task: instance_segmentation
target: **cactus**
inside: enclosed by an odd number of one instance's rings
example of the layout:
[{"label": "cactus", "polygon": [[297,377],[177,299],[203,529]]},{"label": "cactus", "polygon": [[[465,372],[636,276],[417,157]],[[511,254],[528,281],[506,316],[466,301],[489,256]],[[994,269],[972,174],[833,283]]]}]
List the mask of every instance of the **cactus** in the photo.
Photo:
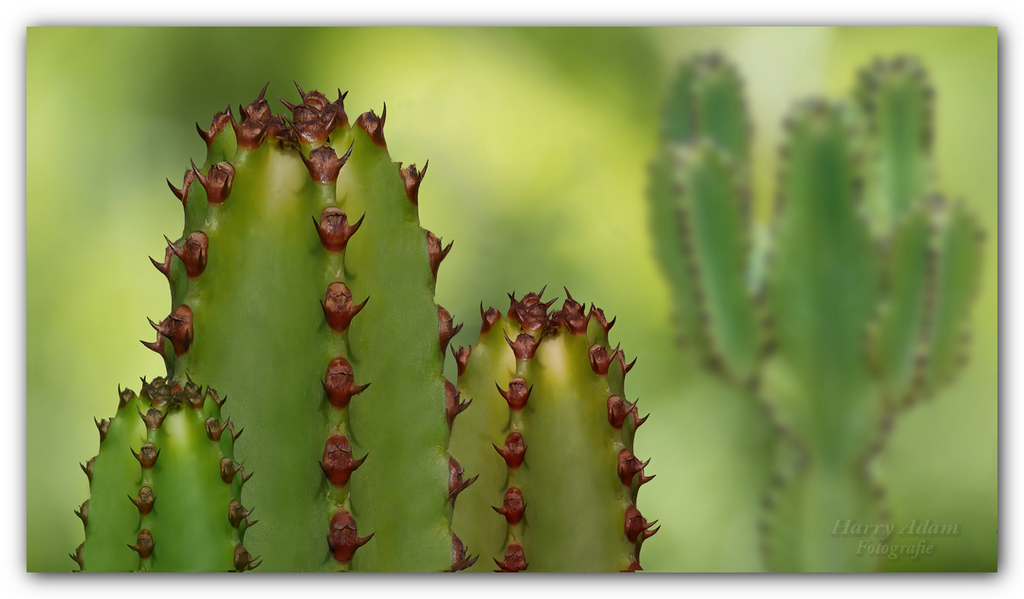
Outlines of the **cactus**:
[{"label": "cactus", "polygon": [[213,389],[202,390],[190,381],[173,387],[161,377],[149,383],[143,380],[140,396],[130,389],[119,391],[118,413],[114,418],[96,423],[100,436],[100,453],[81,467],[89,479],[92,495],[76,512],[84,523],[87,538],[71,557],[86,571],[242,571],[259,566],[259,558],[252,558],[241,543],[247,528],[255,523],[240,502],[241,487],[248,479],[244,467],[233,462],[232,446],[237,434],[231,422],[221,420],[222,401]]},{"label": "cactus", "polygon": [[459,389],[449,388],[454,403],[469,397],[472,403],[453,427],[452,447],[462,458],[467,468],[481,477],[456,507],[454,525],[469,544],[485,555],[472,569],[488,570],[491,559],[500,571],[630,571],[640,569],[639,552],[643,541],[659,530],[636,509],[637,489],[654,477],[644,475],[646,464],[633,455],[633,434],[646,418],[639,418],[636,405],[625,400],[624,377],[634,364],[626,364],[623,351],[609,346],[608,332],[612,325],[593,304],[589,313],[567,291],[563,307],[549,314],[547,309],[557,300],[542,301],[543,290],[517,300],[513,293],[506,318],[496,309],[481,310],[482,325],[478,344],[452,352],[458,364]]},{"label": "cactus", "polygon": [[[877,557],[858,554],[856,539],[831,534],[838,520],[878,525],[888,520],[883,488],[871,471],[895,418],[908,406],[931,395],[954,376],[966,353],[967,318],[978,275],[980,229],[962,206],[937,195],[931,159],[933,95],[922,68],[909,58],[875,62],[861,73],[853,104],[812,100],[798,105],[786,121],[787,140],[781,150],[777,198],[770,236],[760,236],[749,218],[749,138],[736,132],[746,131],[738,75],[720,59],[699,58],[682,66],[665,121],[666,143],[652,169],[651,212],[660,260],[672,284],[681,334],[710,370],[746,390],[765,405],[779,433],[775,448],[777,462],[766,494],[760,531],[767,566],[779,570],[845,571],[877,569]],[[770,244],[751,243],[758,238],[770,238]]]},{"label": "cactus", "polygon": [[[449,341],[461,328],[433,298],[439,266],[452,247],[418,225],[418,191],[426,170],[391,162],[384,136],[385,113],[365,112],[350,126],[340,89],[336,101],[297,86],[300,104],[281,99],[291,117],[273,116],[263,90],[251,104],[216,114],[208,130],[196,126],[208,150],[204,165],[187,168],[180,188],[167,181],[185,211],[181,238],[168,244],[162,261],[150,260],[170,283],[171,314],[153,325],[157,338],[141,343],[163,357],[168,374],[158,379],[161,394],[184,399],[161,403],[148,383],[140,399],[123,400],[96,462],[89,465],[93,506],[105,515],[87,523],[87,540],[72,557],[86,570],[260,569],[279,571],[459,571],[478,562],[451,528],[455,499],[476,481],[447,450],[455,419],[471,406],[441,374]],[[594,406],[571,402],[562,418],[586,418],[589,433],[568,451],[553,446],[558,430],[540,420],[530,428],[532,454],[580,466],[578,451],[588,456],[589,467],[605,476],[577,490],[600,497],[600,517],[615,515],[615,525],[583,541],[604,543],[601,554],[580,553],[575,560],[558,560],[557,529],[546,524],[567,506],[549,498],[565,492],[534,468],[538,532],[522,541],[538,558],[533,569],[636,569],[639,545],[652,531],[633,506],[638,485],[647,480],[638,460],[613,454],[610,466],[598,459],[614,445],[629,453],[637,410],[622,399],[612,423],[593,430]],[[553,393],[572,392],[577,400],[599,395],[602,414],[610,394],[623,398],[623,354],[607,351],[607,325],[588,333],[601,349],[603,372],[585,378],[575,364],[548,364],[548,351],[580,352],[585,365],[591,345],[578,329],[566,334],[558,327],[529,330],[549,335],[538,360],[523,365],[524,375],[555,383],[537,391],[539,406]],[[181,457],[162,455],[149,486],[159,503],[140,518],[121,498],[149,481],[120,466],[131,448],[149,438],[151,452],[170,445]],[[171,532],[171,500],[176,513],[200,505],[214,514]],[[192,491],[156,479],[165,462],[195,465],[196,471],[175,476]],[[221,418],[219,395],[212,408],[192,380],[203,381],[232,396]],[[211,490],[197,483],[202,458],[230,485]],[[182,401],[206,411],[187,422],[206,429],[201,435],[177,424]],[[149,432],[132,417],[137,406],[147,427],[158,412],[167,418]],[[199,547],[190,561],[170,551],[191,545]],[[504,531],[489,541],[471,531],[488,548],[505,540]],[[130,532],[137,556],[121,543]],[[211,458],[208,437],[223,454]],[[258,508],[259,527],[246,517]]]}]

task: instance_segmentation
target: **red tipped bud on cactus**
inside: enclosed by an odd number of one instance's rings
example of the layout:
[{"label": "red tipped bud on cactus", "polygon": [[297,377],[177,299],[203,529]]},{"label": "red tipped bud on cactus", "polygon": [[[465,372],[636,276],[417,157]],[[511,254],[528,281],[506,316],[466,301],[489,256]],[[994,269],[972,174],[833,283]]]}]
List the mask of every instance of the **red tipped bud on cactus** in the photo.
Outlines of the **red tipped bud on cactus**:
[{"label": "red tipped bud on cactus", "polygon": [[493,560],[500,569],[494,571],[499,572],[514,572],[526,570],[528,566],[522,547],[517,543],[510,543],[506,548],[504,561],[500,562],[496,559]]},{"label": "red tipped bud on cactus", "polygon": [[632,403],[625,401],[619,396],[613,395],[609,397],[607,402],[609,423],[616,429],[621,429],[628,415],[632,413],[634,420],[634,430],[644,423],[649,415],[642,418],[638,417],[636,403]]},{"label": "red tipped bud on cactus", "polygon": [[504,516],[508,524],[513,525],[518,524],[522,519],[526,506],[521,491],[515,487],[511,487],[504,493],[503,504],[501,508],[491,506],[496,512]]},{"label": "red tipped bud on cactus", "polygon": [[453,424],[455,417],[468,408],[471,404],[472,400],[464,402],[460,402],[461,394],[452,382],[446,380],[445,390],[446,396],[445,400],[446,404],[446,418],[450,429]]},{"label": "red tipped bud on cactus", "polygon": [[183,206],[187,207],[187,200],[190,188],[196,177],[195,170],[191,169],[186,169],[183,178],[183,187],[180,189],[176,188],[168,179],[167,183],[170,189],[177,199],[182,202]]},{"label": "red tipped bud on cactus", "polygon": [[350,562],[356,550],[370,540],[374,535],[359,537],[356,524],[350,513],[342,509],[334,514],[330,522],[328,538],[328,546],[336,561],[344,564]]},{"label": "red tipped bud on cactus", "polygon": [[128,388],[121,390],[119,386],[118,397],[119,395],[119,401],[118,410],[122,409],[131,401],[136,398],[136,393],[132,389]]},{"label": "red tipped bud on cactus", "polygon": [[193,162],[192,167],[196,177],[200,182],[206,192],[208,203],[214,205],[221,204],[230,197],[235,171],[234,167],[229,162],[222,162],[211,165],[207,175],[203,175]]},{"label": "red tipped bud on cactus", "polygon": [[221,478],[225,483],[230,484],[234,478],[235,474],[241,473],[241,478],[243,485],[253,474],[246,475],[244,469],[244,464],[236,464],[229,458],[226,457],[221,459],[220,464],[220,474]]},{"label": "red tipped bud on cactus", "polygon": [[630,505],[625,512],[625,534],[631,543],[636,543],[638,539],[646,539],[654,535],[661,528],[659,527],[653,530],[649,530],[657,521],[648,522],[634,505]]},{"label": "red tipped bud on cactus", "polygon": [[611,322],[608,322],[602,309],[596,307],[592,304],[588,315],[588,319],[595,319],[605,332],[607,334],[615,323],[614,317]]},{"label": "red tipped bud on cactus", "polygon": [[326,146],[320,146],[310,151],[308,160],[300,151],[299,153],[312,179],[320,184],[331,184],[336,182],[341,169],[347,161],[351,154],[354,145],[350,145],[345,154],[339,157],[333,148]]},{"label": "red tipped bud on cactus", "polygon": [[498,391],[508,404],[510,409],[515,411],[523,409],[526,405],[533,387],[528,387],[525,380],[521,377],[515,377],[509,383],[509,387],[507,391],[502,389],[498,386]]},{"label": "red tipped bud on cactus", "polygon": [[505,338],[507,342],[512,349],[518,361],[524,361],[532,359],[537,348],[540,342],[528,333],[520,333],[514,342],[505,333]]},{"label": "red tipped bud on cactus", "polygon": [[347,407],[352,397],[360,393],[370,385],[355,385],[352,367],[345,358],[338,357],[331,360],[328,366],[325,379],[322,384],[327,396],[328,401],[336,408],[341,409]]},{"label": "red tipped bud on cactus", "polygon": [[171,341],[175,353],[178,357],[187,351],[193,340],[193,323],[191,310],[186,304],[182,304],[173,310],[169,316],[159,323],[155,323],[151,320],[149,321],[152,327],[159,333],[158,342],[162,341],[159,336],[167,338]]},{"label": "red tipped bud on cactus", "polygon": [[332,435],[328,440],[325,446],[323,459],[320,463],[321,468],[329,481],[336,487],[342,487],[348,483],[352,472],[356,470],[365,460],[366,456],[357,460],[353,459],[351,446],[346,436],[340,435]]},{"label": "red tipped bud on cactus", "polygon": [[496,451],[500,454],[505,461],[507,466],[511,470],[515,470],[521,465],[524,459],[526,448],[521,434],[517,432],[512,432],[506,438],[504,447],[500,448],[494,446]]},{"label": "red tipped bud on cactus", "polygon": [[550,320],[546,328],[554,329],[564,326],[572,335],[585,335],[587,330],[588,320],[584,313],[584,307],[578,302],[573,299],[565,287],[567,297],[561,310],[551,315]]},{"label": "red tipped bud on cactus", "polygon": [[174,255],[174,251],[171,246],[165,247],[165,254],[163,262],[158,262],[150,256],[151,262],[159,272],[169,279],[170,275],[172,256]]},{"label": "red tipped bud on cactus", "polygon": [[[209,241],[207,235],[199,230],[189,235],[180,248],[166,238],[168,245],[168,249],[184,263],[188,277],[193,278],[197,277],[203,273],[206,267]],[[160,265],[156,267],[169,276],[169,262],[165,255],[165,263],[167,267],[166,273]]]},{"label": "red tipped bud on cactus", "polygon": [[326,321],[333,331],[341,333],[347,330],[352,320],[366,305],[368,298],[358,305],[354,304],[349,288],[343,282],[333,282],[327,288],[322,306]]},{"label": "red tipped bud on cactus", "polygon": [[165,415],[158,408],[152,408],[144,414],[139,410],[137,410],[140,416],[146,425],[147,429],[152,430],[158,430],[162,424]]},{"label": "red tipped bud on cactus", "polygon": [[248,516],[252,513],[253,510],[246,510],[238,500],[232,499],[229,504],[228,515],[229,522],[233,528],[238,528],[243,521],[246,522],[247,527],[256,523],[247,520]]},{"label": "red tipped bud on cactus", "polygon": [[590,363],[591,367],[595,374],[602,376],[607,374],[609,366],[613,360],[617,355],[618,349],[609,354],[606,348],[596,344],[591,346],[588,351]]},{"label": "red tipped bud on cactus", "polygon": [[209,439],[214,442],[219,442],[221,438],[223,431],[231,425],[230,418],[222,423],[212,417],[205,420],[205,429]]},{"label": "red tipped bud on cactus", "polygon": [[480,309],[482,321],[482,325],[480,334],[484,336],[502,316],[499,310],[492,307],[489,308],[485,311],[481,302]]},{"label": "red tipped bud on cactus", "polygon": [[438,305],[439,340],[440,348],[443,353],[451,339],[463,328],[463,323],[453,328],[453,318],[447,310]]},{"label": "red tipped bud on cactus", "polygon": [[143,529],[138,533],[135,545],[128,545],[128,547],[137,552],[142,559],[148,559],[152,554],[154,546],[154,542],[150,531]]},{"label": "red tipped bud on cactus", "polygon": [[148,443],[141,446],[140,451],[136,453],[133,448],[131,451],[140,464],[143,469],[151,469],[158,459],[160,451],[155,449],[154,445]]},{"label": "red tipped bud on cactus", "polygon": [[349,120],[343,106],[343,102],[348,92],[343,93],[338,89],[338,96],[337,100],[327,105],[323,110],[332,110],[335,114],[335,127],[347,127],[349,123]]},{"label": "red tipped bud on cactus", "polygon": [[235,548],[234,551],[233,563],[236,571],[240,572],[257,568],[262,562],[259,557],[253,559],[241,543],[238,543]]},{"label": "red tipped bud on cactus", "polygon": [[546,303],[539,301],[545,292],[543,288],[539,294],[531,292],[525,295],[521,300],[517,300],[514,293],[509,294],[510,304],[508,315],[509,319],[519,323],[526,331],[540,331],[546,327],[548,320],[547,312],[550,306],[557,298],[553,299]]},{"label": "red tipped bud on cactus", "polygon": [[375,145],[386,149],[386,143],[383,130],[386,119],[386,102],[379,118],[372,110],[362,114],[357,118],[356,125],[365,131]]},{"label": "red tipped bud on cactus", "polygon": [[322,244],[329,252],[337,253],[344,250],[350,237],[358,230],[363,221],[363,217],[354,225],[349,225],[346,213],[339,208],[331,206],[323,209],[319,223],[313,218]]},{"label": "red tipped bud on cactus", "polygon": [[449,500],[453,505],[458,495],[476,481],[479,475],[473,477],[467,480],[463,480],[464,471],[454,457],[449,457]]},{"label": "red tipped bud on cactus", "polygon": [[454,242],[450,242],[447,246],[443,247],[439,238],[431,232],[427,230],[426,234],[429,260],[432,274],[436,280],[439,267],[441,263],[451,250]]},{"label": "red tipped bud on cactus", "polygon": [[411,164],[408,168],[400,169],[400,174],[403,181],[405,190],[407,197],[414,205],[418,205],[418,191],[423,178],[427,171],[429,164],[428,160],[424,165],[423,171],[417,171],[415,164]]},{"label": "red tipped bud on cactus", "polygon": [[452,346],[451,351],[456,361],[458,369],[458,375],[461,377],[465,372],[470,354],[471,354],[472,346],[468,348],[460,346],[457,352]]},{"label": "red tipped bud on cactus", "polygon": [[129,498],[137,508],[140,515],[148,515],[152,510],[154,505],[155,499],[152,489],[148,486],[142,486],[135,497],[129,496]]},{"label": "red tipped bud on cactus", "polygon": [[99,432],[101,444],[105,440],[108,433],[110,424],[109,420],[105,419],[98,421],[94,417],[94,422],[96,425]]},{"label": "red tipped bud on cactus", "polygon": [[227,108],[225,111],[216,113],[213,118],[210,126],[207,130],[203,130],[200,125],[196,122],[196,128],[199,134],[206,144],[209,149],[212,145],[213,141],[218,134],[227,128],[231,121],[229,114],[231,108]]},{"label": "red tipped bud on cactus", "polygon": [[88,507],[89,501],[87,500],[83,502],[79,509],[74,512],[79,518],[87,528],[88,522]]},{"label": "red tipped bud on cactus", "polygon": [[452,535],[452,564],[448,572],[454,572],[466,569],[472,566],[476,563],[478,556],[470,558],[467,555],[467,549],[457,535]]},{"label": "red tipped bud on cactus", "polygon": [[624,449],[619,452],[617,471],[620,480],[624,485],[629,486],[632,484],[634,476],[639,472],[641,484],[642,484],[655,477],[644,477],[643,470],[650,461],[642,462],[628,449]]}]

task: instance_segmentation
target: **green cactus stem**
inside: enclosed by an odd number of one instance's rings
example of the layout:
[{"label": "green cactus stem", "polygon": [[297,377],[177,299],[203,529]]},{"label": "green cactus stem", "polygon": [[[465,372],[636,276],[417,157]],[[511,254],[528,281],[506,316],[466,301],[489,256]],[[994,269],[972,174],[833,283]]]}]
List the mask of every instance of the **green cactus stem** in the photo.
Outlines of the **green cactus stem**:
[{"label": "green cactus stem", "polygon": [[[734,164],[746,154],[714,140],[714,130],[668,138],[651,185],[652,212],[676,214],[676,238],[661,235],[661,245],[665,265],[680,305],[691,311],[679,322],[710,368],[747,389],[766,405],[778,430],[775,473],[766,496],[760,530],[767,567],[779,570],[816,571],[874,570],[879,558],[858,552],[858,539],[833,533],[837,520],[876,524],[888,521],[883,489],[871,470],[900,411],[933,393],[952,378],[965,357],[968,316],[978,278],[980,229],[963,207],[936,194],[931,156],[933,95],[922,68],[910,58],[876,62],[861,73],[853,104],[833,104],[817,99],[800,104],[786,121],[786,141],[781,151],[776,207],[766,262],[749,245],[752,225],[744,218],[746,166]],[[681,81],[695,91],[696,68],[684,66]],[[680,98],[680,111],[692,111],[694,91]]]},{"label": "green cactus stem", "polygon": [[644,475],[645,464],[633,455],[634,430],[647,418],[639,418],[635,404],[625,400],[624,376],[631,368],[620,349],[608,346],[608,324],[602,311],[592,307],[589,314],[568,294],[561,310],[547,312],[554,300],[542,303],[541,294],[529,293],[518,301],[513,293],[507,318],[493,308],[481,312],[483,322],[478,344],[454,352],[459,368],[459,389],[448,390],[456,398],[472,398],[472,403],[453,427],[452,446],[464,460],[467,469],[481,476],[456,507],[454,524],[468,542],[485,556],[473,569],[505,571],[614,571],[639,569],[639,554],[643,541],[658,530],[639,513],[636,502],[638,488],[654,477]]},{"label": "green cactus stem", "polygon": [[230,422],[221,418],[222,401],[211,388],[204,391],[190,381],[182,387],[157,378],[148,384],[144,379],[140,395],[129,389],[120,392],[118,411],[113,418],[96,423],[100,433],[100,452],[83,467],[90,481],[91,496],[76,512],[85,524],[86,540],[71,556],[84,572],[151,571],[171,572],[248,570],[259,566],[259,558],[253,558],[241,543],[247,529],[255,523],[239,500],[242,487],[251,474],[233,460],[232,445],[237,433]]},{"label": "green cactus stem", "polygon": [[201,379],[239,399],[227,405],[226,414],[247,428],[235,451],[259,476],[246,486],[244,501],[260,510],[261,526],[249,536],[248,545],[265,558],[263,569],[278,571],[434,571],[459,569],[468,563],[464,547],[448,528],[456,496],[448,483],[461,469],[447,451],[450,421],[445,405],[444,352],[453,330],[450,315],[432,301],[438,267],[448,250],[418,223],[418,191],[424,172],[390,161],[384,136],[385,114],[364,113],[350,126],[341,92],[333,103],[318,91],[300,92],[298,105],[281,99],[291,115],[273,116],[263,91],[249,106],[216,114],[208,131],[199,129],[208,149],[205,164],[187,169],[182,188],[170,187],[184,205],[185,227],[180,239],[169,244],[164,261],[153,263],[171,282],[171,315],[155,325],[157,341],[143,343],[164,357],[170,380]]}]

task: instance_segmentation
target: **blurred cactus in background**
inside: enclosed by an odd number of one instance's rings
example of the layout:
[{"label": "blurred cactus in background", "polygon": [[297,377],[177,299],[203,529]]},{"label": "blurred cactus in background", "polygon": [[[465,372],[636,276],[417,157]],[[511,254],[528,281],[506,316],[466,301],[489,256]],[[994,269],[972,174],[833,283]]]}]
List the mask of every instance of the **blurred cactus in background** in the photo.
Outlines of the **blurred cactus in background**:
[{"label": "blurred cactus in background", "polygon": [[[787,571],[853,571],[878,569],[881,555],[865,550],[857,535],[844,535],[851,525],[889,524],[884,489],[873,474],[873,466],[899,413],[950,381],[966,358],[968,313],[979,279],[981,229],[964,207],[937,194],[932,157],[933,91],[921,66],[911,58],[880,60],[860,71],[853,102],[806,101],[796,106],[785,122],[785,141],[780,151],[774,215],[767,230],[751,221],[750,128],[745,111],[741,80],[735,69],[719,56],[701,56],[684,63],[679,69],[664,116],[662,149],[651,169],[650,196],[651,225],[657,254],[674,293],[675,318],[683,344],[712,372],[763,404],[775,432],[760,525],[761,545],[766,568]],[[891,542],[891,533],[879,532],[873,542]]]}]

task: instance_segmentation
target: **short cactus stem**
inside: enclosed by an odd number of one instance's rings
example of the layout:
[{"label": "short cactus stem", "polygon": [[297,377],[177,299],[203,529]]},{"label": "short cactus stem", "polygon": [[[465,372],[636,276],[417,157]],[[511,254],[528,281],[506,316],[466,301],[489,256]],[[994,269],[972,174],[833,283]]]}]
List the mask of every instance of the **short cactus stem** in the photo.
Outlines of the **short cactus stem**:
[{"label": "short cactus stem", "polygon": [[619,452],[632,453],[634,431],[641,422],[634,407],[623,404],[621,417],[608,410],[610,398],[624,397],[624,374],[628,368],[621,350],[606,347],[609,324],[596,308],[585,316],[583,306],[568,294],[561,310],[549,311],[555,300],[542,301],[542,294],[530,293],[518,300],[512,294],[507,318],[494,310],[480,311],[483,319],[479,343],[455,353],[460,365],[460,391],[474,402],[453,428],[452,445],[469,468],[481,473],[478,486],[467,491],[469,501],[456,505],[454,524],[466,540],[470,538],[493,563],[478,562],[472,569],[505,571],[621,571],[637,561],[642,542],[655,531],[639,514],[635,504],[638,488],[653,477],[644,475],[644,463],[626,479],[617,470]]}]

